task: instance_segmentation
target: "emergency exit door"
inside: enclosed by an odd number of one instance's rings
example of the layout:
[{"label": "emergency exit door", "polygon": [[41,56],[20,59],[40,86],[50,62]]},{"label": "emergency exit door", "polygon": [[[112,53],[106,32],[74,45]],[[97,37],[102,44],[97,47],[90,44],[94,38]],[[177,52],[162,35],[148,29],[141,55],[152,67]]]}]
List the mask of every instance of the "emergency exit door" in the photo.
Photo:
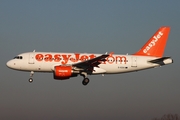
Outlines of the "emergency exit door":
[{"label": "emergency exit door", "polygon": [[132,62],[131,67],[137,67],[137,57],[132,57]]}]

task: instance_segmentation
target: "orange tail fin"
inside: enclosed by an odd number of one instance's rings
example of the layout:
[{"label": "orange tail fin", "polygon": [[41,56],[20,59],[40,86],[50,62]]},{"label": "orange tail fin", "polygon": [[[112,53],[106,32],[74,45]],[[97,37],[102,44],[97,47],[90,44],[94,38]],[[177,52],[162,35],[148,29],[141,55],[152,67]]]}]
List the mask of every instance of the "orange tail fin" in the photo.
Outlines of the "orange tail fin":
[{"label": "orange tail fin", "polygon": [[139,51],[133,54],[134,55],[150,56],[161,57],[163,56],[164,51],[168,37],[170,31],[170,27],[166,26],[162,26],[164,27],[160,27],[156,32],[144,45]]}]

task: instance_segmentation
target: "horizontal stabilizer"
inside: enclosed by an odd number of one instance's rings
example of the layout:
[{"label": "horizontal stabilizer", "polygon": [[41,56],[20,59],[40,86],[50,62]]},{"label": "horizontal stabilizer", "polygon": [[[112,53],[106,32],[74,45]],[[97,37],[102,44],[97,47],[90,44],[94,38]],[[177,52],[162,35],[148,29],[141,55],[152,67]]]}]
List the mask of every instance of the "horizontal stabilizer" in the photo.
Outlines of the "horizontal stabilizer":
[{"label": "horizontal stabilizer", "polygon": [[163,57],[161,58],[160,58],[153,60],[147,62],[156,63],[161,62],[165,60],[171,58],[169,57]]},{"label": "horizontal stabilizer", "polygon": [[173,63],[173,59],[170,58],[172,57],[164,57],[160,58],[148,61],[148,62],[157,64],[162,65]]}]

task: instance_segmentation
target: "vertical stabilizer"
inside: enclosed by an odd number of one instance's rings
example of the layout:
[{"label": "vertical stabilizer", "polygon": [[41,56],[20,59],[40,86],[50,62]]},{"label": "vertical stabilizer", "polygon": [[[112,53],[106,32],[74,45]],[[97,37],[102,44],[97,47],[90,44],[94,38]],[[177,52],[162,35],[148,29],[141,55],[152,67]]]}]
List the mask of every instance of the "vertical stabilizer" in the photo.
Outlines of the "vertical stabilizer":
[{"label": "vertical stabilizer", "polygon": [[166,45],[167,39],[168,41],[168,36],[170,31],[170,27],[168,26],[162,26],[164,27],[160,27],[156,32],[144,45],[139,51],[133,54],[134,55],[150,56],[161,57],[163,56],[165,47]]}]

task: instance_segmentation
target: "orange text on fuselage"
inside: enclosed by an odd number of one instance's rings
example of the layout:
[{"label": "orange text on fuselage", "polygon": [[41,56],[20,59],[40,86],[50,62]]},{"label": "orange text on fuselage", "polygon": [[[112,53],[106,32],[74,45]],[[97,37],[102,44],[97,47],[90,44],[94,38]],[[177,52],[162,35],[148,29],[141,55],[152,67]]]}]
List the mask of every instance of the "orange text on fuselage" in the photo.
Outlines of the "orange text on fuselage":
[{"label": "orange text on fuselage", "polygon": [[[36,60],[40,62],[44,61],[47,62],[59,62],[64,65],[65,63],[66,65],[69,61],[74,63],[79,62],[81,62],[87,60],[92,59],[96,57],[94,54],[82,54],[78,53],[70,54],[43,54],[39,53],[41,54],[36,54],[35,57]],[[125,56],[121,56],[115,55],[110,54],[106,59],[106,61],[102,61],[101,64],[114,64],[112,63],[121,64],[126,64],[127,62],[127,58]]]}]

